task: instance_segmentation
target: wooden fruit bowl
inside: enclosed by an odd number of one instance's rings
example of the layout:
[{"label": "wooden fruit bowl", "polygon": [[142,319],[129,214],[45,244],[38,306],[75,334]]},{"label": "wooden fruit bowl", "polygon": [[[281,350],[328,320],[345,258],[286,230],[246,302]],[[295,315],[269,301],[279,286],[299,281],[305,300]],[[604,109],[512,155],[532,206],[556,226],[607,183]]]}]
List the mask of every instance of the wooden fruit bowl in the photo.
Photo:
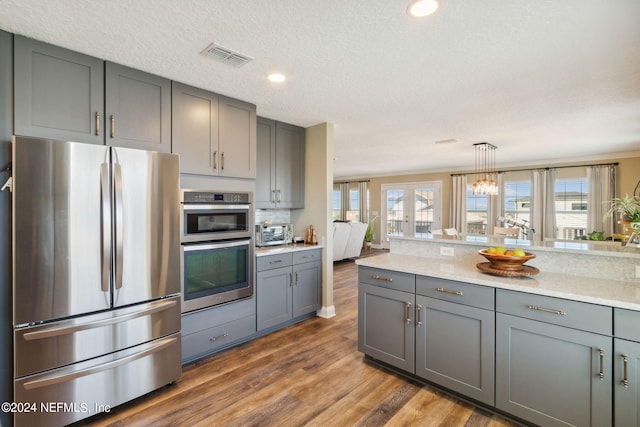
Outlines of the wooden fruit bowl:
[{"label": "wooden fruit bowl", "polygon": [[535,258],[535,255],[526,251],[524,256],[511,256],[499,254],[494,254],[488,253],[484,249],[477,252],[484,257],[490,262],[490,266],[495,269],[509,271],[519,271],[523,270],[523,264],[529,260]]}]

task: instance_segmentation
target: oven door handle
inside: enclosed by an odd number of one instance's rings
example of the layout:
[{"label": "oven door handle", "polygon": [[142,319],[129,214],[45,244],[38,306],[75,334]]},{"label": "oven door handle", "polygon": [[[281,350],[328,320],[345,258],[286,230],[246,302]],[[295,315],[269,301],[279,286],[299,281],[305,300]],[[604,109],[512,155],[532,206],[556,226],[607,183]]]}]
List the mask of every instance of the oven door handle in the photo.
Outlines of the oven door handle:
[{"label": "oven door handle", "polygon": [[217,243],[212,243],[208,242],[206,243],[184,244],[183,248],[185,252],[194,251],[213,249],[227,248],[241,246],[250,246],[251,239],[242,239],[240,240],[228,241]]}]

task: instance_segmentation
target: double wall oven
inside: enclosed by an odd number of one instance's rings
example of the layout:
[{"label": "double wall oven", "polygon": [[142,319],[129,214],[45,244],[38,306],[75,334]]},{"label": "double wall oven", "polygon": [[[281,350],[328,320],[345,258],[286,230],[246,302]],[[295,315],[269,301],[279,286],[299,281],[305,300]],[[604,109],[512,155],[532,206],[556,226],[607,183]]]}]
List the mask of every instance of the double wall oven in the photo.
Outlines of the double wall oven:
[{"label": "double wall oven", "polygon": [[182,300],[182,312],[185,313],[252,296],[253,292],[253,252],[254,251],[252,193],[246,192],[226,192],[182,190],[181,240]]}]

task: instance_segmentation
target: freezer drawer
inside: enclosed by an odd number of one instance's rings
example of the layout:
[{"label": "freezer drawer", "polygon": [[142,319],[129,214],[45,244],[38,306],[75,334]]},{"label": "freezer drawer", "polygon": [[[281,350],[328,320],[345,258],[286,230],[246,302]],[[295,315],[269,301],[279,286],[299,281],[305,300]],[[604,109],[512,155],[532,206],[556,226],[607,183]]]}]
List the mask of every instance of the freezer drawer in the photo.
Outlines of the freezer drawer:
[{"label": "freezer drawer", "polygon": [[123,349],[180,331],[181,322],[180,313],[180,295],[169,298],[102,313],[35,326],[14,329],[15,378],[79,362]]},{"label": "freezer drawer", "polygon": [[91,360],[19,379],[14,382],[14,401],[29,406],[29,411],[24,410],[14,414],[15,427],[27,426],[31,427],[42,426],[50,427],[61,426],[86,418],[143,395],[178,379],[181,373],[180,355],[181,343],[180,333]]}]

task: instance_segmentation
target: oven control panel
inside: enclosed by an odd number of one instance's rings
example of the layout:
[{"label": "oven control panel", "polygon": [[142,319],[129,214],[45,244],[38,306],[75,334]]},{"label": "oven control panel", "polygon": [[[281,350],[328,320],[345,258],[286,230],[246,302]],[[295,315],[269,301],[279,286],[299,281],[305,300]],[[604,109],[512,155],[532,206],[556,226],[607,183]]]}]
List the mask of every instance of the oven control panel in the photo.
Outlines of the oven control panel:
[{"label": "oven control panel", "polygon": [[183,190],[183,198],[182,202],[186,204],[249,204],[252,202],[251,197],[251,193],[241,192],[243,193],[233,192],[219,192],[205,191]]}]

